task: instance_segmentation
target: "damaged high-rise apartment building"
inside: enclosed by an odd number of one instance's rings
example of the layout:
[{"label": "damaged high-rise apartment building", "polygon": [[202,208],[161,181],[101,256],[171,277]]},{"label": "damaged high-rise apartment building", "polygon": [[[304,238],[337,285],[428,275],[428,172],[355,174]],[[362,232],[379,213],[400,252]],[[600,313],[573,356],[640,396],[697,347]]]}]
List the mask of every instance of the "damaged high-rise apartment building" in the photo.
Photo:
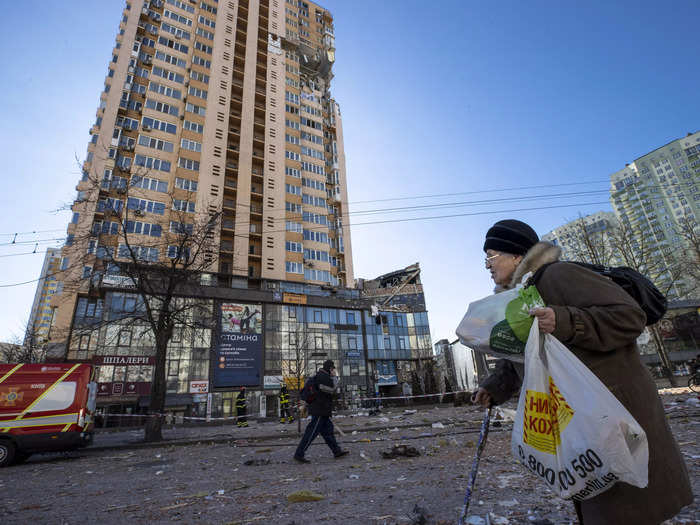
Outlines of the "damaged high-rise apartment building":
[{"label": "damaged high-rise apartment building", "polygon": [[[170,333],[165,365],[167,388],[166,408],[175,413],[204,414],[208,393],[212,415],[232,416],[237,387],[248,385],[252,409],[262,414],[276,410],[276,391],[283,381],[295,388],[294,371],[313,372],[325,359],[336,359],[346,393],[356,397],[374,389],[364,327],[371,316],[370,303],[356,287],[353,271],[341,113],[330,91],[336,50],[332,13],[312,2],[284,0],[130,0],[125,4],[91,136],[61,258],[58,291],[51,303],[54,310],[51,332],[52,359],[91,362],[97,366],[98,404],[112,412],[135,412],[147,407],[155,363],[154,332],[137,318],[157,301],[144,301],[137,289],[145,283],[129,271],[150,264],[185,268],[179,262],[197,259],[197,282],[177,287],[177,305],[196,304],[188,318]],[[182,239],[199,231],[203,232],[200,243],[181,243]],[[397,352],[414,345],[409,334],[406,344],[396,340]],[[418,319],[427,328],[427,317]]]}]

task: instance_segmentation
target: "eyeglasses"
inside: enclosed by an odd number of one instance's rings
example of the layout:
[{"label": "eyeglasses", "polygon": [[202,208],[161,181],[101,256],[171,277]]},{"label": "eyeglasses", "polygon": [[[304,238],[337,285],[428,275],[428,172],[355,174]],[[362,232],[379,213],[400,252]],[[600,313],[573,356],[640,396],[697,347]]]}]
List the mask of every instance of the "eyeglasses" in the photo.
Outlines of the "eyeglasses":
[{"label": "eyeglasses", "polygon": [[500,253],[498,253],[493,255],[485,257],[485,266],[488,267],[489,267],[493,260],[498,257],[502,255],[504,255]]}]

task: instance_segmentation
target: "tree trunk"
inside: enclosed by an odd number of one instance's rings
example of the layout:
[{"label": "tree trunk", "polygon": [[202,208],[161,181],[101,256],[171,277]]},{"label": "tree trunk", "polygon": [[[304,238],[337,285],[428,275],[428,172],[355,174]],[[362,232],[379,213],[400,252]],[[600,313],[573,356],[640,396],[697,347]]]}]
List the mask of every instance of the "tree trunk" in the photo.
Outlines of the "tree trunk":
[{"label": "tree trunk", "polygon": [[145,424],[144,440],[148,442],[162,441],[162,426],[166,392],[166,382],[165,378],[166,366],[166,355],[168,339],[162,338],[156,338],[156,360],[151,388],[149,411],[150,416]]},{"label": "tree trunk", "polygon": [[661,360],[663,367],[664,368],[671,387],[677,387],[676,381],[672,371],[671,363],[661,337],[655,324],[654,326],[650,327],[650,330],[654,339],[658,354]]}]

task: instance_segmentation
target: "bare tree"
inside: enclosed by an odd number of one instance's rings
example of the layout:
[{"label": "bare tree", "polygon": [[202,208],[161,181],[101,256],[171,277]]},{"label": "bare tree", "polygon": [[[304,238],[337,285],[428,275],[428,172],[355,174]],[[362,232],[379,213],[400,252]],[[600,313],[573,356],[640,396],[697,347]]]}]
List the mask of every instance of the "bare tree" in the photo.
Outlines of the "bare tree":
[{"label": "bare tree", "polygon": [[[163,414],[167,389],[166,378],[167,350],[176,330],[194,330],[212,327],[211,303],[202,298],[201,285],[216,269],[218,249],[215,245],[221,212],[205,205],[195,213],[196,181],[186,181],[177,185],[160,180],[146,169],[129,170],[130,166],[118,167],[100,177],[86,176],[81,184],[78,198],[94,206],[95,222],[70,237],[73,264],[63,275],[64,289],[69,292],[100,296],[106,283],[136,298],[122,315],[99,319],[93,330],[109,323],[129,323],[143,327],[146,337],[152,344],[155,361],[152,378],[149,411],[153,414]],[[162,440],[161,417],[149,417],[145,429],[145,441]],[[167,203],[152,201],[144,190],[157,191],[161,197],[165,194]]]},{"label": "bare tree", "polygon": [[39,332],[36,327],[27,323],[26,328],[22,330],[23,336],[15,335],[11,336],[10,341],[6,343],[0,343],[0,362],[13,363],[38,363],[45,362],[49,350],[48,339],[45,334]]},{"label": "bare tree", "polygon": [[674,233],[684,242],[683,251],[679,255],[685,270],[687,289],[687,296],[696,295],[700,289],[700,225],[697,220],[684,217],[677,220],[677,224],[674,228]]},{"label": "bare tree", "polygon": [[[590,263],[608,265],[617,264],[631,268],[648,277],[665,296],[669,295],[686,275],[687,267],[678,257],[673,257],[668,249],[659,248],[657,242],[663,240],[663,231],[638,232],[623,220],[617,225],[607,228],[604,235],[590,230],[581,217],[577,222],[577,229],[570,244],[581,249],[574,250],[572,259]],[[675,380],[667,350],[656,326],[650,326],[649,330],[654,341],[656,349],[670,383],[675,386]]]},{"label": "bare tree", "polygon": [[[300,402],[300,392],[309,373],[314,371],[309,370],[310,361],[309,357],[310,337],[305,324],[297,322],[295,330],[288,333],[289,341],[289,349],[287,354],[282,356],[282,371],[283,379],[287,384],[290,389],[294,403],[298,406]],[[301,418],[297,416],[297,422],[298,432],[301,433]]]},{"label": "bare tree", "polygon": [[566,250],[568,256],[572,260],[608,266],[613,263],[615,256],[613,245],[610,241],[611,233],[609,228],[599,229],[595,229],[589,224],[587,224],[584,217],[580,216],[574,223],[574,233],[572,237],[567,239]]}]

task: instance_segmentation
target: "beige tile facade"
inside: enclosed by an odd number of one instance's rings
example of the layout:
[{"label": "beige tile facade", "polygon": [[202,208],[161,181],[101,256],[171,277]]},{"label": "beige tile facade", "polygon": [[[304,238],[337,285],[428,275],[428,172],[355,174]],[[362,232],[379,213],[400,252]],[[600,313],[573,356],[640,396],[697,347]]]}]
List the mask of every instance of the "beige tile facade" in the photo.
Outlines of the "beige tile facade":
[{"label": "beige tile facade", "polygon": [[[56,308],[52,340],[66,339],[79,295],[89,292],[89,276],[99,250],[118,248],[118,241],[109,226],[119,220],[109,207],[124,209],[128,204],[118,190],[119,181],[129,185],[129,198],[141,198],[143,228],[161,228],[159,245],[146,235],[133,233],[131,243],[153,246],[158,260],[166,260],[172,222],[205,220],[210,214],[222,214],[213,234],[218,251],[210,248],[204,255],[213,273],[241,282],[251,279],[285,280],[333,286],[354,286],[345,165],[340,111],[329,90],[335,53],[332,14],[316,4],[295,0],[131,0],[126,3],[87,154],[83,179],[78,185],[79,196],[71,209],[80,216],[67,230],[83,241],[63,248],[62,257],[67,261],[62,294],[51,303]],[[187,210],[175,213],[173,198]],[[138,188],[134,187],[135,177],[142,177]]]}]

